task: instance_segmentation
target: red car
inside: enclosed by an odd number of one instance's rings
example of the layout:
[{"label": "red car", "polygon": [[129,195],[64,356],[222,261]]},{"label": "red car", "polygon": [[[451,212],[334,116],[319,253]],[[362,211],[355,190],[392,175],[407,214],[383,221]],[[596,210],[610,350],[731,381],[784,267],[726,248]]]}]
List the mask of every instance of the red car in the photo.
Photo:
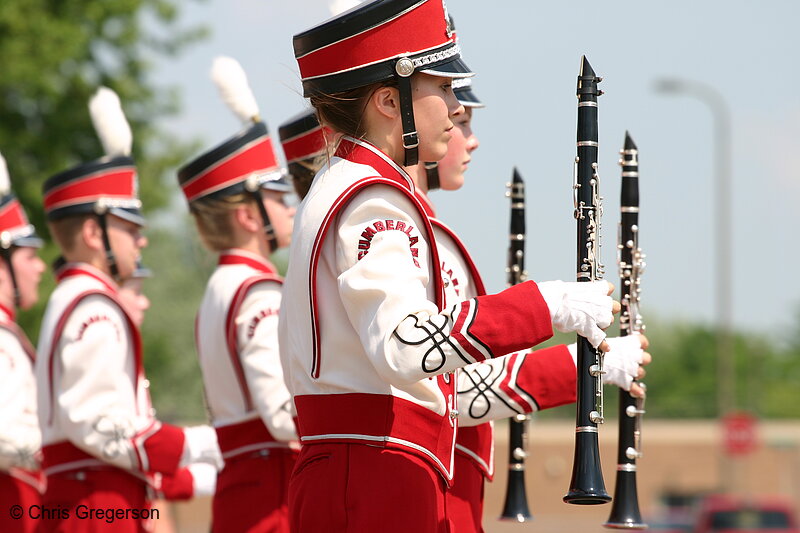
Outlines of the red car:
[{"label": "red car", "polygon": [[800,533],[794,511],[789,502],[776,498],[768,498],[748,499],[714,495],[704,498],[700,504],[693,533],[770,533],[774,532],[789,533]]}]

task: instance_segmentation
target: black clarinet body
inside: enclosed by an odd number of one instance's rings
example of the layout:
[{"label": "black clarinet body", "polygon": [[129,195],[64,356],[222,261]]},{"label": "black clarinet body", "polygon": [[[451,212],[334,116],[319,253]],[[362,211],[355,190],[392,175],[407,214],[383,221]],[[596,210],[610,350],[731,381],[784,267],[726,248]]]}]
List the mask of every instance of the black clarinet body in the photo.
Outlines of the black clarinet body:
[{"label": "black clarinet body", "polygon": [[[597,99],[602,93],[596,85],[603,79],[596,75],[585,56],[581,60],[576,93],[578,98],[577,147],[573,187],[574,215],[577,221],[577,281],[584,282],[602,279],[603,272],[600,260],[600,227],[602,208],[597,167],[598,153],[598,114]],[[587,505],[607,503],[612,499],[606,492],[599,458],[598,425],[603,422],[602,398],[602,353],[591,345],[588,340],[579,335],[577,339],[577,395],[575,452],[570,487],[562,501],[570,504]]]},{"label": "black clarinet body", "polygon": [[[620,335],[625,336],[641,332],[644,328],[639,310],[640,292],[640,278],[644,265],[638,237],[639,227],[639,178],[638,149],[627,131],[619,163],[622,167],[618,253],[621,298]],[[644,529],[648,527],[642,520],[638,502],[636,475],[637,469],[636,460],[641,457],[641,418],[644,413],[644,400],[636,398],[624,390],[620,390],[617,468],[614,500],[609,518],[604,527],[615,529]]]},{"label": "black clarinet body", "polygon": [[[506,496],[500,519],[518,522],[525,522],[531,520],[532,516],[529,510],[525,486],[525,460],[527,456],[526,445],[526,426],[528,418],[527,414],[519,414],[509,420],[509,467]],[[525,237],[525,188],[523,180],[515,167],[508,193],[510,200],[510,222],[509,249],[507,267],[507,280],[510,287],[526,280],[524,259]]]}]

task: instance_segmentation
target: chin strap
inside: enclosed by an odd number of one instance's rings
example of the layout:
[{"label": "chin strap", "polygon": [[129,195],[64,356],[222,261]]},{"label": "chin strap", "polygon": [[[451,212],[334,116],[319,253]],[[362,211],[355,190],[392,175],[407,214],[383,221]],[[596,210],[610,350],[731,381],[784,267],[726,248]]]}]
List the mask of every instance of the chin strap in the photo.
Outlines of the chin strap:
[{"label": "chin strap", "polygon": [[12,246],[0,246],[0,254],[8,266],[11,281],[13,289],[15,307],[19,308],[21,299],[18,285],[17,285],[15,273],[11,260],[12,252]]},{"label": "chin strap", "polygon": [[424,166],[426,174],[428,189],[429,191],[439,189],[440,187],[440,181],[438,167],[438,162],[425,162]]},{"label": "chin strap", "polygon": [[98,213],[97,212],[98,222],[101,228],[103,242],[105,250],[107,263],[112,278],[120,283],[118,267],[110,243],[107,228],[106,212]]},{"label": "chin strap", "polygon": [[410,58],[399,58],[395,66],[397,75],[403,133],[402,139],[405,151],[404,158],[404,166],[411,166],[418,164],[418,151],[419,141],[414,119],[412,94],[411,87],[411,76],[414,72],[414,66]]},{"label": "chin strap", "polygon": [[257,206],[262,218],[263,224],[263,229],[268,241],[270,248],[270,252],[275,252],[278,248],[277,236],[271,222],[266,209],[264,205],[264,201],[261,192],[261,186],[253,176],[252,179],[248,179],[245,184],[245,188],[252,196]]}]

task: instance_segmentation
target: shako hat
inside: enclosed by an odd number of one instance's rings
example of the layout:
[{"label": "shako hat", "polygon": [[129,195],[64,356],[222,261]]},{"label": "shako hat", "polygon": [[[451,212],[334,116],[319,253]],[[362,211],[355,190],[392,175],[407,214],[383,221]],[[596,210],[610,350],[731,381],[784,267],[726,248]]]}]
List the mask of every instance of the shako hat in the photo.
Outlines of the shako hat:
[{"label": "shako hat", "polygon": [[20,306],[21,298],[17,281],[17,275],[11,260],[12,254],[15,247],[27,247],[40,248],[43,244],[42,240],[36,235],[34,226],[30,224],[21,204],[12,192],[10,186],[10,180],[5,160],[0,153],[0,255],[7,265],[13,290],[13,297],[15,306]]},{"label": "shako hat", "polygon": [[376,0],[357,6],[293,37],[294,51],[302,80],[304,96],[309,97],[320,94],[333,94],[382,81],[397,79],[403,123],[403,143],[405,150],[405,165],[416,165],[418,141],[411,100],[410,77],[416,72],[455,78],[469,76],[473,74],[460,58],[460,49],[450,24],[444,0]]},{"label": "shako hat", "polygon": [[306,196],[321,163],[322,156],[326,153],[328,132],[326,127],[321,126],[313,109],[312,108],[290,118],[279,127],[279,135],[294,189],[301,200]]},{"label": "shako hat", "polygon": [[472,89],[472,78],[459,78],[453,80],[452,87],[455,95],[461,104],[466,107],[477,108],[482,108],[486,106],[483,103],[477,96]]},{"label": "shako hat", "polygon": [[5,159],[0,153],[0,249],[7,250],[13,247],[31,247],[38,248],[42,246],[43,242],[35,232],[34,226],[30,224],[22,205],[11,190],[10,181]]},{"label": "shako hat", "polygon": [[[472,90],[472,81],[471,77],[463,77],[459,78],[453,79],[451,86],[458,100],[463,106],[475,108],[485,107]],[[455,23],[452,16],[450,16],[449,21],[451,29],[455,34]],[[456,40],[458,43],[458,39],[456,36]]]},{"label": "shako hat", "polygon": [[397,75],[407,77],[416,72],[423,72],[439,76],[452,77],[469,76],[473,74],[460,58],[460,50],[449,22],[445,2],[441,0],[375,0],[355,7],[293,37],[294,52],[299,66],[305,97],[318,93],[331,94],[391,79]]},{"label": "shako hat", "polygon": [[278,132],[284,155],[288,164],[311,159],[325,153],[326,147],[325,135],[313,109],[309,109],[290,118],[279,126]]},{"label": "shako hat", "polygon": [[241,65],[234,59],[227,57],[218,57],[213,62],[211,76],[226,104],[246,125],[245,129],[222,143],[201,154],[178,170],[178,181],[189,203],[204,198],[219,198],[246,192],[253,193],[262,188],[285,192],[291,191],[291,186],[284,178],[284,172],[279,163],[266,124],[261,121],[258,106]]},{"label": "shako hat", "polygon": [[141,202],[138,197],[138,178],[135,163],[131,157],[132,133],[116,93],[107,87],[100,87],[88,104],[93,124],[106,154],[102,158],[68,169],[49,178],[43,185],[44,209],[48,220],[56,220],[67,216],[90,213],[101,214],[109,213],[139,225],[144,225],[145,220],[141,212]]}]

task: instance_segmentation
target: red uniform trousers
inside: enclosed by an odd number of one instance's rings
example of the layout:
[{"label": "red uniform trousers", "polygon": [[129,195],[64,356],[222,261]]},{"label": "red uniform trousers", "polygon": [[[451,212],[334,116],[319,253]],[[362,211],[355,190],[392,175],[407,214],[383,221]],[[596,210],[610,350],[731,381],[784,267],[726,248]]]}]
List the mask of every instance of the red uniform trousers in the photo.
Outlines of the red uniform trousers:
[{"label": "red uniform trousers", "polygon": [[288,496],[289,480],[299,452],[285,448],[269,448],[226,460],[225,466],[218,476],[216,491],[212,506],[212,533],[289,533]]},{"label": "red uniform trousers", "polygon": [[457,451],[455,457],[454,477],[451,488],[446,494],[448,512],[454,525],[454,533],[483,533],[482,523],[483,515],[484,486],[485,478],[483,473],[472,460]]},{"label": "red uniform trousers", "polygon": [[0,531],[4,533],[33,533],[36,528],[36,521],[29,517],[30,507],[41,504],[41,494],[37,488],[5,472],[0,472]]},{"label": "red uniform trousers", "polygon": [[[47,480],[47,489],[42,498],[42,508],[37,531],[41,533],[145,533],[152,530],[153,524],[150,518],[141,518],[142,514],[148,514],[147,483],[122,470],[111,466],[99,466],[48,475]],[[89,509],[114,510],[118,509],[135,511],[139,514],[139,518],[128,517],[111,520],[104,518],[86,518]]]},{"label": "red uniform trousers", "polygon": [[411,454],[378,446],[340,443],[304,444],[290,482],[289,493],[290,524],[292,533],[410,533],[453,533],[448,516],[445,497],[446,485],[441,475],[425,461]]}]

